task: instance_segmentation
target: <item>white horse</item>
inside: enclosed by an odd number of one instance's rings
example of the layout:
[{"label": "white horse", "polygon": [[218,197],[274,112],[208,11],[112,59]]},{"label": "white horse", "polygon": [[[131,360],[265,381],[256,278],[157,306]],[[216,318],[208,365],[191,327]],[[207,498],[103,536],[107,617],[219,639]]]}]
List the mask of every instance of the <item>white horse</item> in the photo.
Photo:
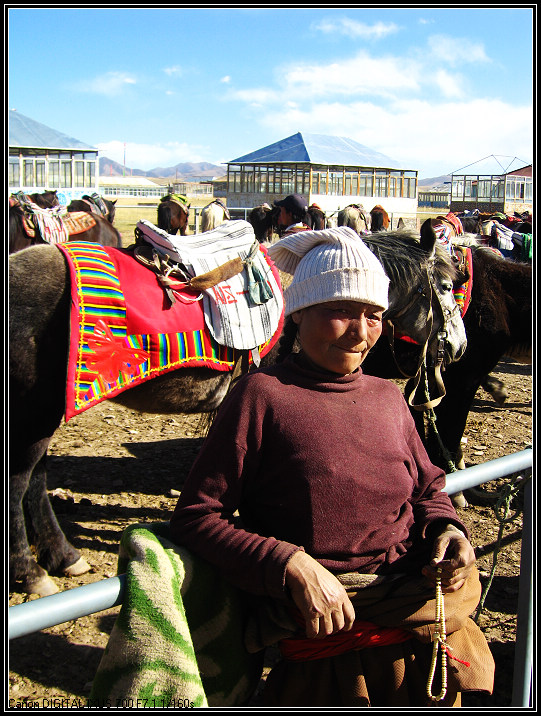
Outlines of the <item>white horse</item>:
[{"label": "white horse", "polygon": [[201,232],[209,231],[224,223],[226,221],[230,220],[230,215],[228,209],[219,199],[215,199],[202,210],[201,217]]}]

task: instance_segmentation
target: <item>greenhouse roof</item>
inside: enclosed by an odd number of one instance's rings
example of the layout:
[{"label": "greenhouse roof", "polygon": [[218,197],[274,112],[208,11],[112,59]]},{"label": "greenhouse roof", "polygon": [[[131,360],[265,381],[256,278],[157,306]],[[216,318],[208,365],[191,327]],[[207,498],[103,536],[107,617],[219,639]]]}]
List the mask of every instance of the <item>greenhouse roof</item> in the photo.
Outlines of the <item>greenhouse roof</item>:
[{"label": "greenhouse roof", "polygon": [[490,155],[452,172],[453,176],[502,176],[510,173],[514,173],[521,169],[526,171],[526,176],[531,176],[531,163],[518,158],[505,155]]},{"label": "greenhouse roof", "polygon": [[44,125],[22,114],[15,110],[9,110],[8,131],[8,139],[9,147],[56,149],[66,149],[75,150],[98,151],[95,147],[68,136]]},{"label": "greenhouse roof", "polygon": [[349,138],[299,132],[291,136],[255,151],[232,160],[228,164],[263,163],[308,163],[322,165],[352,166],[386,168],[401,168],[400,163]]}]

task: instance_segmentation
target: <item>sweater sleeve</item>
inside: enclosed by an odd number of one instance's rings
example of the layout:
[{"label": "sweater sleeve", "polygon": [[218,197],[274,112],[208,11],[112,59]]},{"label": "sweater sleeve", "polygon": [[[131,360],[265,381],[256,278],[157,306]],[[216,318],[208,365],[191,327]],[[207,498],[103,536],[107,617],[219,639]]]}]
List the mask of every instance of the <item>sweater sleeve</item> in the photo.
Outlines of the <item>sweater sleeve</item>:
[{"label": "sweater sleeve", "polygon": [[418,482],[415,497],[414,512],[416,525],[423,538],[425,538],[428,527],[439,521],[456,525],[469,538],[468,529],[458,516],[449,496],[442,491],[445,486],[445,474],[443,470],[432,463],[429,458],[425,448],[414,425],[409,440],[409,445],[414,463],[416,465]]},{"label": "sweater sleeve", "polygon": [[285,598],[285,572],[288,559],[302,547],[267,536],[267,537],[245,530],[238,515],[247,481],[256,479],[262,434],[262,418],[255,393],[240,382],[224,402],[191,469],[170,522],[171,537],[176,543],[184,545],[220,569],[226,578],[236,586],[254,594],[268,595],[280,599]]}]

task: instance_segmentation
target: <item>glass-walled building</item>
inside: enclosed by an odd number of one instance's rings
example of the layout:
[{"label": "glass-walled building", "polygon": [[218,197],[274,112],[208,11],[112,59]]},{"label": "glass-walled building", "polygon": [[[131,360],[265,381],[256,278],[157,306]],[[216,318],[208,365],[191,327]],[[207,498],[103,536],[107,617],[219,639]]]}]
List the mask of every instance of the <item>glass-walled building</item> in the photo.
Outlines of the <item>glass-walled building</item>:
[{"label": "glass-walled building", "polygon": [[507,214],[531,212],[533,205],[533,188],[532,165],[528,165],[510,172],[504,172],[491,174],[472,171],[466,174],[458,173],[452,175],[451,205],[450,210],[454,212],[477,209],[482,212],[501,212]]},{"label": "glass-walled building", "polygon": [[39,193],[48,190],[56,190],[61,204],[67,204],[73,199],[98,191],[98,150],[93,147],[50,128],[25,116],[14,110],[9,110],[8,138],[9,150],[8,177],[8,189],[10,194],[22,191],[28,194]]},{"label": "glass-walled building", "polygon": [[301,133],[292,136],[261,149],[228,162],[226,195],[228,208],[257,206],[265,202],[271,204],[275,200],[292,193],[299,193],[305,196],[309,204],[315,203],[328,214],[343,208],[350,204],[362,204],[367,212],[380,203],[390,215],[398,217],[416,216],[417,206],[417,170],[400,169],[397,162],[347,138]]}]

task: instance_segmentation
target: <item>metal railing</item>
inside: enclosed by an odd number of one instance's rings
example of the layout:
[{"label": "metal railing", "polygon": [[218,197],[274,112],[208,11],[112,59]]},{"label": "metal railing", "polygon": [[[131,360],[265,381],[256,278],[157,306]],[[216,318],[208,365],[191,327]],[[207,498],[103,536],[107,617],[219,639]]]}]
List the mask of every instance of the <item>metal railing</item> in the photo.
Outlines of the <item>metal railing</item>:
[{"label": "metal railing", "polygon": [[[8,617],[9,639],[15,639],[72,620],[121,605],[125,586],[125,575],[120,575],[53,595],[10,607]],[[524,488],[523,531],[520,568],[513,689],[511,706],[525,707],[530,706],[532,683],[533,633],[533,547],[532,480],[527,480]],[[531,469],[533,464],[533,454],[531,448],[523,451],[454,472],[446,476],[446,486],[444,491],[451,495],[495,479]]]}]

